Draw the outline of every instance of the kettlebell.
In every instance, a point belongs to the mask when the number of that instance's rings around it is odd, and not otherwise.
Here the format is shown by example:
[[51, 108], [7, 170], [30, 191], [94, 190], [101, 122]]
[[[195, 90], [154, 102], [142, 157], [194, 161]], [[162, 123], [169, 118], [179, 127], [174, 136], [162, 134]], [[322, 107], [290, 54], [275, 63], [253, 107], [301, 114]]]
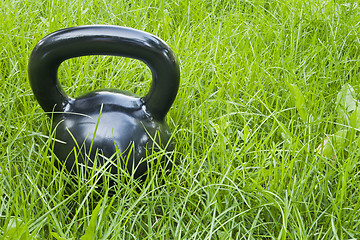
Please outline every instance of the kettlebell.
[[[143, 160], [154, 151], [164, 150], [168, 152], [173, 150], [174, 144], [171, 140], [171, 132], [165, 121], [165, 117], [175, 99], [179, 85], [180, 73], [177, 61], [170, 47], [163, 41], [157, 37], [146, 32], [125, 27], [116, 26], [94, 25], [92, 26], [80, 26], [60, 30], [50, 34], [39, 41], [33, 50], [29, 59], [28, 72], [31, 88], [39, 104], [52, 120], [52, 129], [55, 134], [53, 150], [57, 158], [55, 162], [56, 167], [60, 169], [66, 168], [68, 172], [74, 175], [79, 174], [86, 178], [94, 166], [102, 167], [112, 174], [117, 174], [122, 171], [128, 171], [134, 178], [144, 180], [147, 174], [150, 163]], [[76, 98], [69, 97], [60, 86], [57, 74], [60, 64], [67, 59], [89, 55], [109, 55], [126, 57], [141, 60], [150, 68], [152, 75], [152, 84], [148, 93], [144, 96], [140, 97], [119, 90], [111, 89], [97, 90]], [[161, 165], [165, 170], [169, 170], [173, 167], [171, 161], [162, 156]]]

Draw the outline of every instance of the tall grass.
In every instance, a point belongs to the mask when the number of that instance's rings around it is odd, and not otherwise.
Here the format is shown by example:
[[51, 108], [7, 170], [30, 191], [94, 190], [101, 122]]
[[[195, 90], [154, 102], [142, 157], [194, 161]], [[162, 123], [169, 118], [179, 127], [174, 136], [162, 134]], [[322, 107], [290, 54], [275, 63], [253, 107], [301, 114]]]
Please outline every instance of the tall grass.
[[[352, 85], [359, 100], [359, 57], [360, 7], [357, 1], [271, 1], [267, 0], [231, 1], [184, 1], [180, 0], [166, 1], [82, 1], [78, 0], [56, 1], [19, 1], [1, 0], [0, 11], [0, 152], [0, 235], [9, 239], [21, 236], [25, 239], [114, 239], [360, 239], [360, 177], [358, 128], [353, 137], [354, 144], [344, 150], [334, 150], [334, 156], [325, 156], [316, 150], [326, 137], [349, 125], [338, 122], [337, 95], [344, 84]], [[124, 183], [114, 196], [108, 195], [108, 189], [98, 190], [92, 182], [79, 180], [75, 185], [67, 175], [53, 167], [50, 136], [50, 121], [37, 103], [31, 91], [27, 77], [28, 58], [33, 47], [45, 35], [62, 28], [87, 24], [110, 24], [132, 27], [157, 35], [170, 45], [179, 60], [181, 71], [181, 84], [177, 98], [167, 117], [167, 121], [173, 130], [176, 143], [175, 157], [178, 163], [172, 174], [160, 180], [153, 171], [139, 192]], [[103, 56], [89, 56], [68, 60], [59, 69], [59, 79], [66, 92], [74, 97], [95, 89], [116, 88], [143, 95], [148, 91], [152, 76], [144, 63], [123, 58]]]

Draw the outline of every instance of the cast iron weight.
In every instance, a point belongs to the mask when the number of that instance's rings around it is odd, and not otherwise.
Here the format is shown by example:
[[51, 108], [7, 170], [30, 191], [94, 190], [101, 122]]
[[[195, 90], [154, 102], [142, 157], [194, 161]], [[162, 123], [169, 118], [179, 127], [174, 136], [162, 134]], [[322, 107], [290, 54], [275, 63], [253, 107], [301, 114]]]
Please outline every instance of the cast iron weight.
[[[96, 166], [102, 166], [109, 159], [117, 161], [114, 155], [118, 149], [124, 159], [114, 163], [109, 170], [112, 174], [118, 173], [118, 167], [125, 169], [136, 178], [145, 179], [148, 168], [148, 163], [143, 161], [147, 153], [152, 153], [154, 144], [152, 138], [161, 139], [160, 147], [169, 151], [173, 150], [173, 143], [169, 144], [171, 132], [164, 119], [172, 104], [175, 99], [179, 85], [180, 74], [177, 61], [172, 51], [167, 44], [157, 37], [145, 32], [129, 28], [117, 26], [93, 25], [95, 26], [82, 26], [63, 29], [50, 34], [38, 42], [31, 54], [28, 69], [29, 78], [32, 90], [38, 102], [42, 108], [53, 120], [52, 124], [57, 140], [54, 144], [54, 152], [60, 162], [55, 162], [58, 168], [65, 166], [70, 173], [75, 174], [91, 168], [94, 164], [93, 159], [97, 159]], [[72, 98], [66, 95], [59, 83], [57, 76], [58, 68], [63, 61], [72, 58], [87, 55], [112, 55], [133, 58], [143, 61], [151, 70], [153, 80], [149, 92], [143, 97], [136, 97], [118, 90], [102, 90], [91, 92], [77, 98]], [[163, 157], [165, 169], [171, 169], [172, 164]], [[95, 158], [96, 152], [101, 153]]]

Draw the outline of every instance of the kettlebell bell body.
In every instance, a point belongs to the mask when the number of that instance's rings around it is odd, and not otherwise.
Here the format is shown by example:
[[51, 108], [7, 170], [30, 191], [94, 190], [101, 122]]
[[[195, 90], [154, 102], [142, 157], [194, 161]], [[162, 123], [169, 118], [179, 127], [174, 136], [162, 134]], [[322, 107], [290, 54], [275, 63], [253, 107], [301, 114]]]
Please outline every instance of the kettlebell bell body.
[[[148, 33], [134, 29], [116, 26], [95, 25], [75, 27], [61, 30], [48, 35], [38, 42], [30, 56], [28, 73], [31, 87], [37, 100], [43, 109], [53, 119], [52, 126], [55, 133], [54, 152], [57, 157], [56, 166], [60, 168], [65, 167], [70, 173], [87, 177], [87, 172], [91, 171], [93, 166], [102, 167], [113, 174], [117, 174], [121, 171], [127, 171], [137, 179], [145, 179], [149, 163], [143, 160], [150, 154], [161, 149], [165, 151], [173, 151], [173, 144], [170, 140], [171, 132], [164, 119], [176, 96], [179, 85], [180, 72], [176, 59], [171, 49], [160, 39]], [[153, 81], [149, 92], [143, 97], [139, 97], [116, 90], [102, 90], [91, 92], [77, 98], [72, 98], [66, 95], [59, 83], [57, 72], [61, 63], [67, 59], [87, 55], [111, 55], [127, 57], [141, 60], [151, 69]], [[172, 168], [172, 163], [163, 157], [162, 166], [168, 170]]]

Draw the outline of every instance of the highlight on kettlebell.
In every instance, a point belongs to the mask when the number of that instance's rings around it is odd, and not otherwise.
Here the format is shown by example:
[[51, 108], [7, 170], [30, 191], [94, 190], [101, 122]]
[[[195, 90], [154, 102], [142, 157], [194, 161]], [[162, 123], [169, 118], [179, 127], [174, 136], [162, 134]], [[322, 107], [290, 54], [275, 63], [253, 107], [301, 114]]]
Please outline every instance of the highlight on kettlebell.
[[[28, 70], [30, 85], [39, 104], [52, 120], [52, 128], [55, 140], [53, 144], [53, 150], [57, 160], [54, 164], [60, 169], [65, 168], [69, 173], [86, 178], [96, 168], [115, 176], [125, 171], [136, 179], [144, 180], [151, 165], [149, 154], [160, 153], [161, 164], [165, 172], [170, 171], [173, 165], [171, 159], [164, 153], [173, 151], [174, 143], [171, 138], [171, 131], [165, 120], [166, 115], [175, 99], [179, 87], [180, 73], [176, 58], [168, 45], [157, 37], [148, 33], [130, 28], [116, 26], [94, 25], [68, 28], [57, 31], [46, 36], [37, 43], [30, 56]], [[69, 97], [60, 85], [57, 74], [60, 64], [67, 59], [88, 55], [111, 55], [132, 58], [143, 61], [150, 69], [152, 73], [152, 84], [148, 93], [141, 98], [115, 89], [97, 90], [76, 98]], [[116, 181], [110, 181], [110, 185], [114, 185]]]

